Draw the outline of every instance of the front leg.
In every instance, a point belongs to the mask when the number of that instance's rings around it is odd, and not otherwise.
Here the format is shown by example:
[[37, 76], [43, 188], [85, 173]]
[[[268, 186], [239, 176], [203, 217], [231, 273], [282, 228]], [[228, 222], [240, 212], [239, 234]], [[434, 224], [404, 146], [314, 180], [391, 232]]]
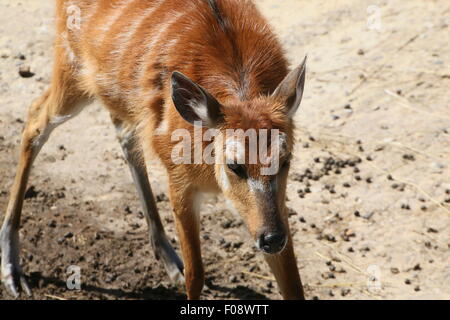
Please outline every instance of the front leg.
[[267, 254], [264, 255], [266, 260], [275, 276], [279, 288], [282, 295], [285, 300], [304, 300], [304, 294], [295, 256], [293, 246], [293, 242], [288, 223], [287, 217], [284, 217], [285, 223], [288, 234], [288, 241], [284, 250], [278, 254], [271, 255]]
[[184, 264], [184, 274], [185, 278], [187, 295], [189, 300], [199, 300], [204, 283], [204, 271], [201, 254], [200, 235], [199, 237], [200, 225], [200, 219], [199, 215], [194, 204], [195, 200], [195, 192], [184, 186], [180, 186], [170, 183], [170, 198], [174, 212], [174, 216], [182, 252]]
[[112, 119], [118, 134], [118, 138], [124, 153], [125, 158], [130, 168], [131, 173], [134, 180], [147, 222], [150, 234], [150, 238], [157, 260], [161, 258], [165, 268], [170, 278], [176, 283], [181, 283], [184, 278], [182, 273], [183, 271], [183, 264], [176, 252], [171, 245], [166, 235], [154, 198], [147, 174], [147, 169], [145, 163], [139, 160], [139, 154], [143, 152], [140, 144], [135, 139], [135, 133], [134, 128], [127, 128], [123, 122], [113, 117]]

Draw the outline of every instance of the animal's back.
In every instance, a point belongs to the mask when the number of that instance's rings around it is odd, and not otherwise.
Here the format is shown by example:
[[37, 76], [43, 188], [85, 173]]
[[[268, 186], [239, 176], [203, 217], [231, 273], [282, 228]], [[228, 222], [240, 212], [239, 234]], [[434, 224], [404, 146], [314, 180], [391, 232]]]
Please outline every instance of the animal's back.
[[107, 106], [124, 116], [142, 116], [142, 110], [150, 108], [156, 114], [160, 113], [169, 92], [168, 83], [172, 71], [179, 70], [214, 94], [219, 100], [231, 97], [246, 100], [271, 92], [287, 73], [287, 67], [281, 47], [265, 21], [251, 1], [245, 0], [100, 0], [58, 0], [58, 7], [60, 40], [66, 49], [80, 86], [88, 93], [102, 98]]

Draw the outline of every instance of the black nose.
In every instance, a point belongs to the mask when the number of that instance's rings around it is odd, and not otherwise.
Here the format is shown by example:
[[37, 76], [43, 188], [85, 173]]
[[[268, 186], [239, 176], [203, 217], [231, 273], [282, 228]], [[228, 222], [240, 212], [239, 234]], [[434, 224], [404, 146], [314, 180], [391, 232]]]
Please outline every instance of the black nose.
[[278, 253], [283, 249], [285, 245], [287, 240], [285, 235], [280, 233], [271, 233], [267, 234], [262, 234], [259, 239], [259, 246], [265, 253], [272, 254]]

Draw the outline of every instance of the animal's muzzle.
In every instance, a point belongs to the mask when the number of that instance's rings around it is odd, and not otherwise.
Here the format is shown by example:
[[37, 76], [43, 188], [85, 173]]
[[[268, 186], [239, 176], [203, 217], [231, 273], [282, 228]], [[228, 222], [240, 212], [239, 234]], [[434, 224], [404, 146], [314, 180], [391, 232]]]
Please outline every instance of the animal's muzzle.
[[258, 237], [257, 244], [258, 248], [262, 250], [264, 253], [271, 254], [275, 254], [281, 252], [284, 248], [287, 242], [287, 236], [283, 233], [260, 233], [262, 234]]

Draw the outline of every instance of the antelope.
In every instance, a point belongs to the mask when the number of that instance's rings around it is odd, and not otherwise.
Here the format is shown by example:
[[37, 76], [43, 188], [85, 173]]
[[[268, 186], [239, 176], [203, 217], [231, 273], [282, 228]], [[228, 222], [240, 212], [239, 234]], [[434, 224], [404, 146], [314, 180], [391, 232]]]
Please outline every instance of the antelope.
[[[56, 32], [53, 73], [49, 89], [31, 105], [23, 132], [17, 169], [0, 235], [2, 280], [9, 292], [17, 298], [21, 292], [32, 294], [19, 263], [19, 224], [28, 177], [34, 160], [54, 129], [78, 114], [93, 100], [100, 101], [109, 112], [144, 209], [155, 256], [161, 261], [172, 280], [185, 282], [188, 299], [199, 299], [205, 279], [200, 248], [198, 198], [202, 193], [222, 193], [242, 217], [275, 277], [284, 299], [305, 299], [296, 260], [285, 205], [287, 179], [294, 142], [294, 115], [300, 106], [305, 84], [306, 60], [290, 72], [281, 44], [253, 2], [248, 0], [56, 0]], [[174, 163], [173, 152], [180, 142], [173, 139], [171, 133], [180, 129], [193, 134], [196, 129], [203, 133], [213, 128], [224, 137], [227, 130], [278, 130], [277, 138], [268, 134], [263, 143], [277, 145], [279, 165], [275, 173], [261, 174], [268, 164], [259, 160], [254, 163], [236, 163], [237, 157], [248, 157], [248, 140], [216, 139], [200, 144], [203, 151], [212, 143], [219, 158], [213, 163]], [[168, 240], [155, 203], [148, 177], [146, 161], [151, 156], [158, 157], [166, 169], [169, 183], [169, 194], [182, 254], [181, 260]]]

